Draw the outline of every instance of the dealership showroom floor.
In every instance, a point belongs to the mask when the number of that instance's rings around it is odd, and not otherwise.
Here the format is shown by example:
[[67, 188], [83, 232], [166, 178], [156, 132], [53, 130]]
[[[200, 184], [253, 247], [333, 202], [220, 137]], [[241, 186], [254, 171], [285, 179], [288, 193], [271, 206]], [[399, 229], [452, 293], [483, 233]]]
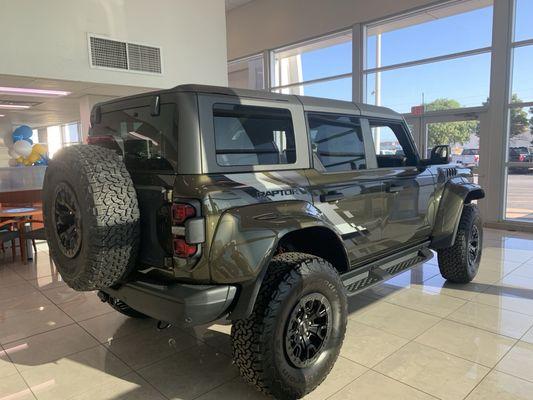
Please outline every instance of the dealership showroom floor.
[[[440, 276], [435, 258], [411, 271], [405, 272], [389, 281], [350, 299], [348, 328], [340, 356], [331, 373], [307, 399], [532, 399], [533, 393], [533, 234], [486, 229], [480, 272], [472, 283], [464, 285], [447, 284]], [[6, 256], [0, 263], [0, 400], [36, 399], [260, 399], [265, 398], [243, 382], [231, 362], [230, 327], [223, 322], [187, 330], [174, 328], [158, 330], [154, 320], [130, 319], [114, 311], [91, 292], [75, 292], [64, 284], [53, 265], [43, 241], [33, 262], [23, 264]]]

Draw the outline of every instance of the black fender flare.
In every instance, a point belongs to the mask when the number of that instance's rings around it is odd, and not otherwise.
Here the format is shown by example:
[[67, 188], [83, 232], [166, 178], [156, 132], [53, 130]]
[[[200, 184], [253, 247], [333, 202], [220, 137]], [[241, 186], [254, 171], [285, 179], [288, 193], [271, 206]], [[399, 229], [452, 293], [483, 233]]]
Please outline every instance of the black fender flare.
[[485, 198], [485, 192], [479, 185], [471, 182], [464, 177], [456, 177], [451, 179], [445, 184], [441, 194], [437, 214], [435, 218], [430, 247], [435, 250], [449, 247], [454, 244], [461, 215], [465, 204], [469, 204], [473, 200]]

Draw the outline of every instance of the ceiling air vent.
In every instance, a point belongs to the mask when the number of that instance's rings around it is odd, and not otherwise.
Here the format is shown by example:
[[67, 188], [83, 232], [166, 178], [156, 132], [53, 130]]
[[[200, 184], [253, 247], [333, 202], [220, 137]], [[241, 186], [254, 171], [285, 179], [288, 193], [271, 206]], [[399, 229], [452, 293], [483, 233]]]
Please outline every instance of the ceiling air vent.
[[160, 74], [161, 72], [161, 57], [159, 48], [143, 45], [129, 43], [127, 44], [128, 52], [129, 70], [148, 72]]
[[101, 68], [107, 68], [123, 70], [134, 72], [141, 72], [157, 74], [162, 74], [161, 49], [157, 47], [113, 40], [97, 36], [89, 35], [89, 40], [90, 62], [92, 67]]
[[127, 44], [123, 42], [112, 40], [91, 36], [90, 39], [90, 46], [91, 62], [92, 66], [120, 69], [128, 70], [127, 48]]

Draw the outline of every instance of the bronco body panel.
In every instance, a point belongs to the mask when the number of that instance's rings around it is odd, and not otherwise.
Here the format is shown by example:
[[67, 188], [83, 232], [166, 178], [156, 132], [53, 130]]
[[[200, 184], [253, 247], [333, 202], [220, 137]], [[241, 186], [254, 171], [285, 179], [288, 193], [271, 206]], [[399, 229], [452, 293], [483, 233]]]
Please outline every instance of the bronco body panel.
[[[328, 259], [341, 273], [355, 276], [373, 266], [368, 276], [391, 276], [402, 269], [394, 266], [394, 254], [404, 254], [403, 268], [409, 268], [430, 255], [428, 248], [439, 249], [453, 244], [464, 203], [484, 197], [483, 189], [471, 182], [472, 172], [459, 166], [422, 163], [406, 124], [401, 115], [387, 108], [341, 101], [255, 91], [185, 84], [174, 89], [116, 100], [95, 106], [93, 122], [97, 127], [100, 116], [123, 109], [150, 107], [154, 104], [174, 105], [173, 131], [156, 133], [177, 136], [176, 160], [170, 160], [174, 168], [161, 171], [129, 168], [140, 200], [142, 231], [138, 268], [142, 273], [156, 280], [163, 276], [174, 284], [204, 285], [211, 294], [211, 285], [236, 288], [231, 293], [232, 304], [226, 311], [234, 319], [249, 315], [268, 265], [274, 255], [285, 250], [310, 252]], [[290, 115], [290, 128], [294, 135], [294, 159], [290, 162], [287, 153], [279, 156], [284, 162], [237, 165], [219, 162], [216, 138], [215, 108], [221, 105], [236, 109], [247, 108], [252, 118], [254, 110], [268, 109]], [[171, 208], [176, 203], [191, 204], [196, 210], [196, 217], [203, 219], [204, 239], [193, 256], [187, 257], [176, 256], [172, 251]], [[380, 129], [393, 132], [402, 148], [401, 154], [381, 153], [375, 141]], [[320, 148], [324, 142], [345, 136], [347, 132], [357, 138], [358, 152]], [[327, 158], [354, 157], [351, 161], [328, 165]], [[387, 260], [388, 272], [379, 273], [379, 260]], [[280, 137], [280, 132], [273, 132], [279, 143], [287, 145]], [[139, 287], [131, 287], [125, 291], [131, 296]], [[187, 293], [173, 287], [168, 293]], [[234, 138], [243, 133], [244, 129], [233, 131]], [[335, 168], [349, 162], [352, 168]], [[330, 132], [340, 127], [341, 131], [331, 136]], [[118, 295], [121, 291], [115, 288], [113, 294]], [[226, 304], [222, 296], [218, 304]], [[333, 254], [323, 248], [335, 249]], [[229, 149], [237, 153], [244, 149]]]

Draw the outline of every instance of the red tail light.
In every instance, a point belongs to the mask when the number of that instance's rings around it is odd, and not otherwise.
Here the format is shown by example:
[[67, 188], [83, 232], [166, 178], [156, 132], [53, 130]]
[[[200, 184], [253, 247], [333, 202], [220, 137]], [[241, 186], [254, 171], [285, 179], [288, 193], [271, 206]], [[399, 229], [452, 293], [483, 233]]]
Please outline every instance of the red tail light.
[[196, 253], [197, 249], [197, 246], [186, 243], [185, 239], [183, 238], [174, 238], [173, 240], [173, 244], [174, 254], [178, 257], [182, 258], [186, 258], [192, 256]]
[[196, 211], [194, 207], [188, 204], [180, 203], [176, 203], [172, 205], [172, 215], [173, 225], [182, 225], [188, 219], [196, 216]]
[[519, 154], [519, 160], [520, 162], [524, 162], [526, 159], [526, 155], [524, 154]]
[[184, 258], [188, 258], [197, 254], [198, 248], [197, 244], [189, 244], [186, 239], [187, 234], [186, 230], [189, 228], [186, 223], [189, 219], [195, 218], [197, 215], [196, 209], [191, 204], [183, 203], [173, 203], [171, 211], [172, 213], [173, 239], [173, 249], [175, 257]]

